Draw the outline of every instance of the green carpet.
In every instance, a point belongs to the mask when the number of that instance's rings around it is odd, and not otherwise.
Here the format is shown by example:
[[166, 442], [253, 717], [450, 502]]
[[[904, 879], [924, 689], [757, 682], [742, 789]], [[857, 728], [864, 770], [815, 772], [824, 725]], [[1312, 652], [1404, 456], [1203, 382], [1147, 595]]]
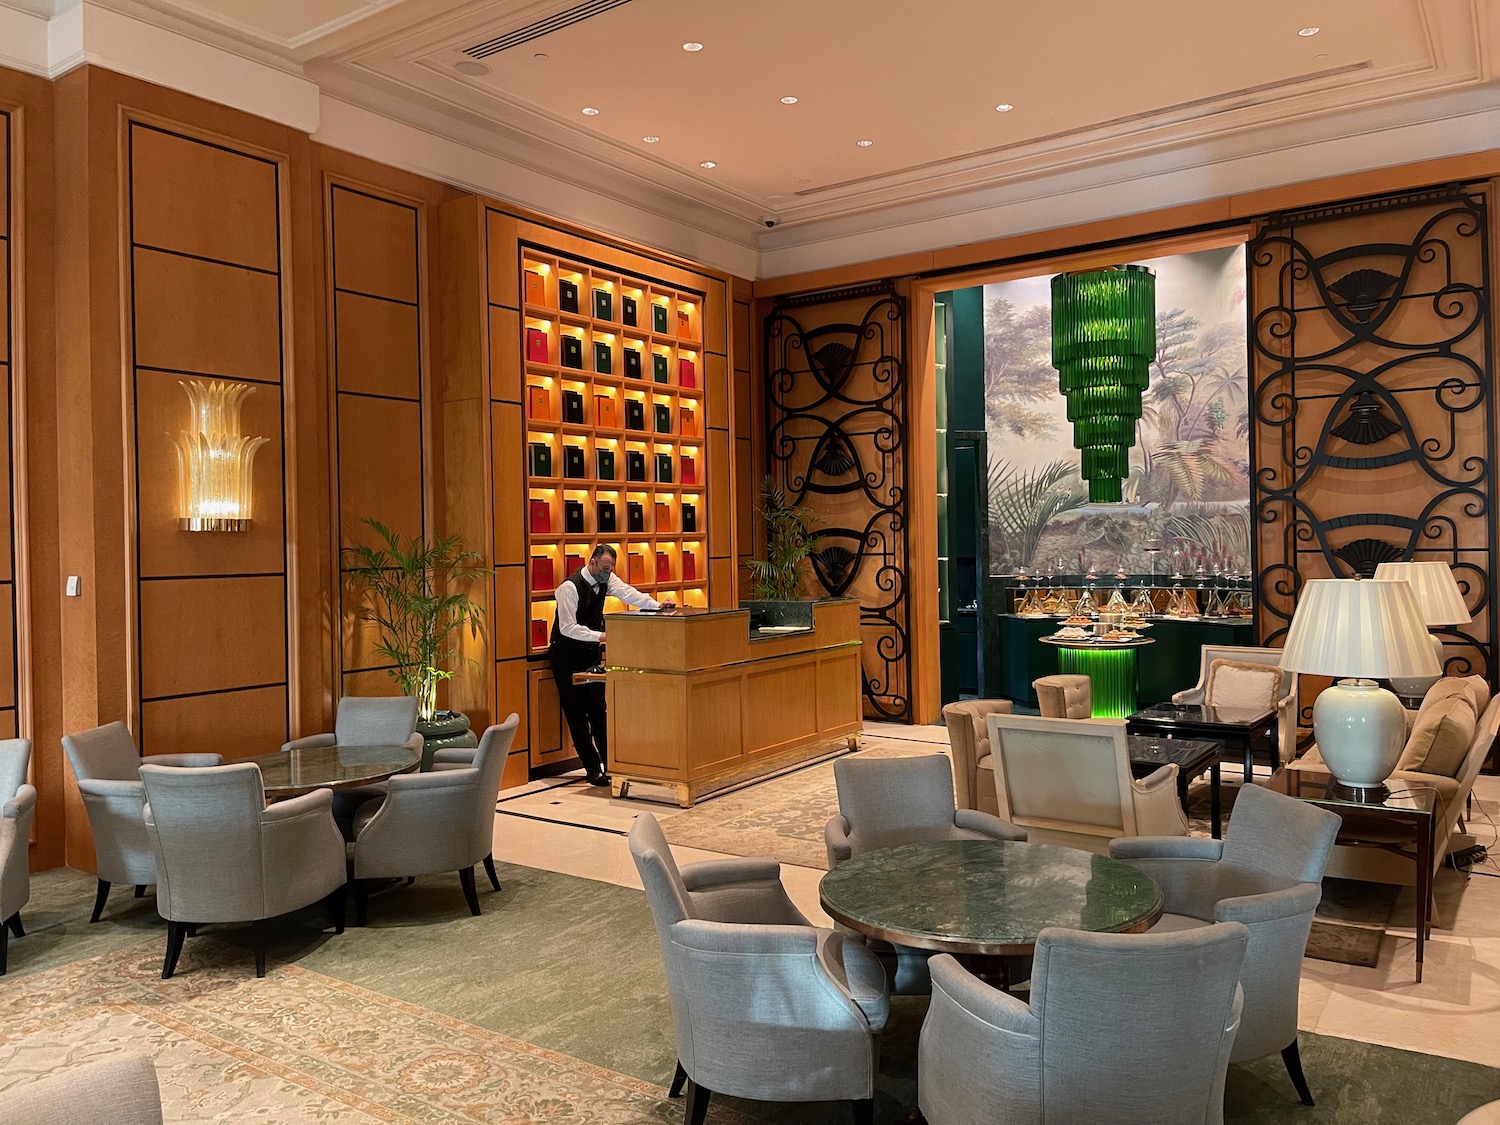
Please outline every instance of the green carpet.
[[[394, 1013], [431, 1012], [422, 1033], [432, 1039], [452, 1019], [450, 1035], [473, 1051], [500, 1052], [512, 1038], [524, 1047], [505, 1056], [515, 1073], [550, 1073], [571, 1095], [614, 1098], [626, 1120], [679, 1120], [677, 1107], [659, 1105], [637, 1117], [670, 1079], [675, 1055], [659, 954], [643, 895], [636, 891], [534, 869], [500, 865], [503, 893], [481, 892], [482, 918], [469, 918], [455, 877], [427, 877], [372, 899], [369, 926], [337, 937], [323, 932], [324, 918], [312, 911], [274, 924], [271, 979], [257, 985], [242, 930], [212, 927], [188, 942], [179, 971], [185, 1006], [196, 974], [215, 988], [197, 990], [210, 998], [221, 987], [252, 998], [280, 974], [283, 983], [350, 1006], [362, 991], [390, 998]], [[1277, 1056], [1229, 1069], [1225, 1122], [1261, 1125], [1279, 1122], [1332, 1125], [1451, 1125], [1475, 1106], [1500, 1098], [1500, 1071], [1474, 1064], [1316, 1035], [1302, 1036], [1302, 1054], [1318, 1106], [1299, 1106]], [[146, 987], [165, 935], [150, 898], [135, 903], [124, 890], [99, 925], [86, 924], [94, 886], [90, 878], [61, 870], [33, 878], [33, 902], [24, 913], [29, 936], [11, 943], [11, 975], [0, 980], [0, 1001], [28, 975], [59, 970], [88, 956], [130, 961], [131, 987]], [[884, 1042], [875, 1120], [900, 1122], [916, 1104], [915, 1047], [926, 1005], [920, 998], [897, 998]], [[756, 1121], [796, 1124], [847, 1121], [847, 1109], [823, 1105], [782, 1106], [739, 1102], [722, 1107]], [[458, 1034], [464, 1024], [499, 1035], [488, 1047], [482, 1036]], [[176, 981], [151, 993], [173, 1001]], [[0, 1025], [0, 1059], [13, 1031]], [[328, 1113], [326, 1120], [366, 1120], [366, 1116]], [[587, 1113], [588, 1120], [615, 1120], [617, 1114]], [[724, 1111], [709, 1120], [743, 1119]], [[558, 1058], [578, 1062], [559, 1070]]]

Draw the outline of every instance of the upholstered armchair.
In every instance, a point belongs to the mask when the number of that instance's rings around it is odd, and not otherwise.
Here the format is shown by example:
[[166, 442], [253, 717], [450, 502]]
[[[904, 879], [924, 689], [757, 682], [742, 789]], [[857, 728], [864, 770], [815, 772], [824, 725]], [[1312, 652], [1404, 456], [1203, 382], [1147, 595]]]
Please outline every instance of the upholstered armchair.
[[678, 869], [654, 815], [641, 813], [630, 833], [629, 846], [644, 886], [664, 960], [679, 1060], [670, 1093], [675, 1098], [686, 1085], [685, 1121], [703, 1125], [711, 1093], [769, 1101], [852, 1101], [856, 1125], [871, 1122], [877, 1057], [874, 1037], [884, 1026], [890, 1010], [884, 971], [874, 956], [852, 937], [809, 925], [784, 892], [776, 860], [756, 858], [707, 861]]
[[[175, 970], [187, 930], [206, 923], [261, 922], [327, 899], [337, 932], [344, 931], [345, 845], [331, 814], [332, 790], [322, 789], [267, 806], [260, 770], [253, 762], [186, 770], [147, 764], [139, 767], [147, 798], [143, 820], [156, 857], [158, 913], [169, 923], [162, 977], [169, 980]], [[257, 978], [265, 975], [264, 927], [253, 927]]]
[[1230, 1061], [1246, 1061], [1279, 1051], [1303, 1104], [1314, 1104], [1301, 1068], [1297, 1034], [1300, 973], [1307, 940], [1321, 893], [1321, 882], [1342, 820], [1337, 814], [1258, 786], [1246, 785], [1240, 790], [1226, 837], [1222, 841], [1202, 838], [1122, 839], [1111, 842], [1110, 854], [1149, 875], [1163, 888], [1165, 913], [1152, 932], [1187, 929], [1228, 921], [1242, 922], [1248, 929], [1248, 946], [1242, 973], [1245, 1009]]
[[[1256, 702], [1260, 694], [1259, 686], [1248, 681], [1234, 665], [1262, 665], [1276, 667], [1280, 673], [1280, 683], [1270, 692], [1277, 715], [1276, 764], [1287, 763], [1297, 755], [1297, 674], [1279, 668], [1282, 650], [1277, 648], [1203, 645], [1200, 654], [1200, 676], [1195, 687], [1174, 694], [1171, 701], [1178, 703], [1234, 707]], [[1227, 675], [1218, 683], [1214, 664], [1219, 661], [1227, 662], [1218, 671]], [[1250, 691], [1257, 699], [1246, 699], [1243, 691]]]
[[1242, 1010], [1239, 977], [1249, 935], [1241, 924], [1225, 923], [1188, 932], [1138, 935], [1104, 934], [1049, 928], [1041, 931], [1036, 944], [1029, 1004], [978, 980], [947, 954], [932, 958], [933, 997], [920, 1035], [918, 1104], [929, 1125], [972, 1125], [976, 1122], [1083, 1122], [1116, 1125], [1222, 1125], [1225, 1075]]
[[1032, 685], [1037, 695], [1039, 712], [1045, 718], [1086, 719], [1092, 717], [1091, 681], [1087, 675], [1067, 674], [1056, 674], [1037, 678]]
[[[425, 740], [415, 730], [420, 702], [413, 696], [375, 697], [346, 696], [340, 699], [337, 707], [334, 732], [307, 736], [287, 742], [281, 748], [286, 751], [338, 745], [404, 745], [421, 755]], [[353, 815], [362, 805], [385, 794], [387, 782], [378, 782], [366, 785], [335, 790], [333, 808], [335, 819], [346, 839], [353, 839]]]
[[1142, 780], [1132, 779], [1125, 721], [1100, 719], [1052, 719], [1001, 714], [988, 716], [999, 816], [1026, 830], [1030, 841], [1059, 844], [1104, 853], [1111, 838], [1142, 835], [1186, 835], [1189, 827], [1176, 793], [1177, 765], [1168, 763]]
[[26, 780], [32, 746], [29, 739], [7, 739], [0, 742], [0, 976], [7, 971], [8, 942], [11, 935], [19, 938], [25, 936], [20, 911], [29, 901], [29, 839], [37, 792]]
[[486, 729], [474, 753], [472, 766], [391, 777], [385, 796], [365, 803], [354, 814], [354, 871], [357, 926], [366, 924], [369, 880], [457, 871], [471, 915], [481, 914], [472, 867], [484, 860], [494, 888], [501, 889], [493, 867], [492, 853], [496, 801], [506, 758], [520, 721], [514, 712], [502, 724]]
[[109, 1054], [98, 1060], [71, 1065], [53, 1076], [7, 1089], [0, 1103], [0, 1125], [49, 1125], [63, 1121], [69, 1125], [162, 1125], [163, 1113], [155, 1067], [150, 1057], [144, 1054]]
[[147, 797], [138, 772], [140, 765], [199, 768], [220, 765], [222, 757], [214, 752], [141, 756], [126, 724], [118, 721], [62, 737], [62, 744], [80, 790], [94, 840], [97, 882], [96, 899], [89, 922], [98, 922], [113, 883], [134, 884], [137, 898], [143, 895], [147, 886], [157, 883], [156, 861], [141, 814]]
[[1013, 706], [1009, 700], [975, 699], [949, 703], [943, 707], [944, 721], [950, 744], [957, 807], [998, 815], [995, 793], [987, 719], [990, 714], [1012, 714]]

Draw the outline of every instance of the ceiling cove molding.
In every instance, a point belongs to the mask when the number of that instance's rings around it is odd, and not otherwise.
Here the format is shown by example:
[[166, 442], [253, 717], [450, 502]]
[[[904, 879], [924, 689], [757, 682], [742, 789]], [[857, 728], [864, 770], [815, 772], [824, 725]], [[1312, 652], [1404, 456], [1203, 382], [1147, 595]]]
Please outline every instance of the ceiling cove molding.
[[39, 76], [48, 76], [50, 71], [49, 58], [49, 22], [47, 18], [15, 7], [0, 5], [0, 66]]
[[509, 202], [605, 234], [636, 242], [742, 277], [753, 278], [759, 259], [753, 244], [707, 231], [670, 215], [635, 205], [610, 192], [591, 189], [568, 177], [534, 169], [463, 140], [409, 124], [326, 94], [322, 100], [321, 125], [312, 140], [477, 193]]
[[1402, 108], [1401, 120], [1391, 121], [1391, 107], [1373, 107], [1324, 126], [1327, 132], [1338, 126], [1338, 134], [1315, 137], [1308, 122], [1288, 127], [1300, 140], [1283, 130], [1262, 131], [1232, 151], [1221, 143], [1189, 147], [1186, 151], [1158, 152], [943, 199], [919, 201], [852, 216], [807, 223], [761, 235], [758, 279], [767, 279], [923, 251], [1060, 228], [1336, 176], [1492, 149], [1500, 132], [1500, 112], [1493, 87], [1419, 100]]

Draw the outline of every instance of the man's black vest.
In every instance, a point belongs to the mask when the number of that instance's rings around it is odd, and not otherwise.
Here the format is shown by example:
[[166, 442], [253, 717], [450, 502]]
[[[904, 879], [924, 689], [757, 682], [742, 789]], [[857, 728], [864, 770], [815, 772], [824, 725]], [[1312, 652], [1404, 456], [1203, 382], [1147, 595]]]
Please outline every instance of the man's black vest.
[[[584, 577], [583, 569], [569, 576], [566, 582], [574, 586], [577, 592], [576, 622], [586, 628], [600, 632], [604, 631], [604, 608], [606, 597], [607, 579], [596, 588]], [[583, 660], [585, 668], [598, 660], [600, 649], [597, 643], [580, 641], [563, 635], [560, 630], [558, 619], [554, 617], [550, 640], [551, 652], [570, 661]]]

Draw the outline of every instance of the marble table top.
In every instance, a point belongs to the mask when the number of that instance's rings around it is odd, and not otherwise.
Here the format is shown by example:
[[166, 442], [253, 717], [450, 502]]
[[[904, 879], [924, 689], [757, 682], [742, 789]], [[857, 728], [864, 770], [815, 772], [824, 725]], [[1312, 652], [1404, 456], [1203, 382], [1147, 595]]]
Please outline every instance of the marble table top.
[[421, 753], [403, 745], [335, 745], [280, 751], [248, 759], [260, 767], [265, 792], [269, 798], [287, 797], [323, 788], [339, 789], [383, 780], [395, 774], [415, 770], [421, 761]]
[[1041, 844], [984, 840], [953, 840], [911, 844], [869, 852], [846, 861], [822, 878], [819, 901], [829, 916], [863, 934], [917, 948], [953, 953], [1007, 955], [1030, 953], [1040, 930], [1053, 926], [1099, 932], [1144, 931], [1160, 917], [1164, 905], [1161, 890], [1148, 876], [1122, 862], [1081, 850]]

